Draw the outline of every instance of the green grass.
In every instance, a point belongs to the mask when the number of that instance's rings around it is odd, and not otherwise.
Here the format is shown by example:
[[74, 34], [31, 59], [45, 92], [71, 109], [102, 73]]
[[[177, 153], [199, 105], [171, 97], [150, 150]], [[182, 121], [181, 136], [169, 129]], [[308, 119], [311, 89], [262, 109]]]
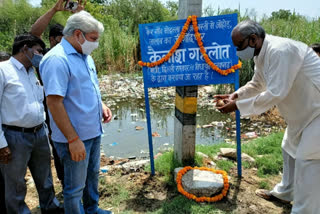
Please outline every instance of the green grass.
[[229, 212], [225, 212], [215, 208], [215, 206], [206, 204], [200, 205], [197, 203], [193, 201], [191, 201], [185, 197], [181, 195], [180, 195], [170, 200], [166, 201], [160, 209], [154, 212], [147, 212], [150, 214], [170, 214], [168, 213], [177, 214], [184, 214], [188, 213], [199, 214], [222, 214], [231, 213]]
[[[254, 163], [242, 162], [244, 168], [251, 168], [255, 167], [258, 168], [258, 176], [263, 177], [270, 175], [275, 175], [282, 171], [282, 155], [281, 144], [283, 136], [283, 132], [279, 132], [270, 135], [266, 137], [261, 137], [242, 145], [242, 153], [245, 153], [253, 157], [257, 161]], [[174, 168], [179, 167], [179, 163], [175, 162], [173, 156], [173, 151], [164, 154], [155, 160], [155, 170], [165, 176], [171, 175]], [[221, 148], [236, 148], [236, 146], [225, 143], [219, 143], [221, 144], [208, 145], [210, 146], [198, 145], [196, 146], [196, 150], [205, 154], [212, 158], [217, 155]], [[218, 168], [228, 171], [234, 166], [235, 168], [236, 162], [229, 160], [217, 160], [216, 163]], [[195, 165], [200, 166], [202, 165], [202, 158], [196, 155], [195, 158]], [[145, 169], [150, 171], [150, 165]]]
[[234, 166], [234, 163], [228, 160], [220, 160], [216, 162], [218, 168], [223, 170], [227, 172], [229, 172], [232, 167]]
[[[164, 184], [170, 193], [164, 201], [152, 200], [143, 197], [144, 191], [149, 191], [148, 187], [152, 188], [156, 186], [148, 186], [138, 187], [133, 184], [109, 183], [103, 179], [100, 180], [100, 194], [104, 199], [100, 201], [101, 207], [106, 208], [111, 207], [122, 210], [120, 213], [128, 214], [140, 212], [152, 214], [183, 214], [187, 213], [198, 214], [230, 214], [234, 213], [235, 205], [225, 206], [225, 202], [219, 202], [212, 204], [200, 204], [188, 199], [177, 192], [176, 185], [173, 179], [173, 172], [175, 168], [180, 166], [178, 162], [174, 160], [174, 155], [173, 151], [169, 151], [158, 157], [155, 161], [155, 168], [157, 175], [158, 185]], [[282, 169], [282, 161], [281, 144], [283, 133], [273, 133], [266, 137], [259, 138], [242, 145], [242, 152], [246, 153], [257, 160], [253, 165], [243, 161], [243, 168], [249, 168], [256, 167], [258, 176], [266, 178], [258, 182], [258, 188], [270, 189], [270, 184], [268, 181], [268, 177], [279, 173]], [[222, 147], [234, 148], [236, 146], [224, 143], [207, 146], [201, 145], [196, 146], [196, 150], [207, 155], [212, 159], [215, 157]], [[229, 172], [231, 168], [236, 167], [236, 162], [231, 160], [216, 160], [217, 168], [225, 170]], [[196, 154], [194, 166], [202, 166], [202, 158]], [[120, 180], [122, 174], [115, 174], [114, 180]], [[144, 169], [150, 172], [150, 165]], [[137, 207], [132, 207], [132, 204]]]
[[[99, 189], [100, 197], [102, 197], [105, 199], [100, 201], [99, 205], [105, 208], [107, 208], [111, 206], [114, 207], [119, 207], [121, 202], [125, 201], [125, 200], [129, 199], [129, 190], [126, 189], [122, 184], [118, 183], [112, 183], [106, 182], [105, 178], [103, 178], [103, 177], [99, 179]], [[119, 175], [114, 175], [117, 176], [121, 176]]]
[[268, 181], [264, 180], [264, 181], [259, 182], [259, 188], [262, 189], [271, 189], [270, 185]]
[[278, 133], [272, 134], [266, 137], [260, 138], [254, 140], [249, 143], [242, 146], [242, 152], [243, 152], [255, 158], [256, 162], [257, 163], [253, 166], [258, 168], [258, 177], [265, 177], [269, 175], [275, 175], [282, 171], [283, 166], [281, 144], [283, 136], [282, 132]]

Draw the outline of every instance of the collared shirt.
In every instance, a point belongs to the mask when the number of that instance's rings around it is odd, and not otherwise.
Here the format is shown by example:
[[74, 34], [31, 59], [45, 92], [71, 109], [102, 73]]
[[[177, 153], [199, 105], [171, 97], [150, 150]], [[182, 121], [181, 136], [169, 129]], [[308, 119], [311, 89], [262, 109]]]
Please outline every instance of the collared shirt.
[[[32, 67], [27, 72], [24, 66], [17, 60], [13, 56], [9, 60], [0, 62], [0, 103], [1, 109], [0, 124], [4, 124], [8, 125], [28, 128], [36, 126], [44, 122], [45, 118], [44, 108], [42, 102], [44, 97], [43, 94], [43, 88], [38, 80]], [[7, 143], [1, 125], [0, 128], [0, 148], [6, 147]]]
[[[40, 72], [44, 86], [46, 96], [51, 95], [56, 95], [64, 97], [63, 103], [72, 125], [79, 136], [81, 140], [87, 140], [98, 136], [102, 134], [102, 126], [101, 122], [102, 118], [102, 105], [95, 65], [93, 59], [89, 56], [78, 53], [74, 48], [67, 40], [63, 38], [62, 41], [49, 51], [43, 58], [40, 64]], [[67, 142], [67, 140], [63, 134], [59, 129], [52, 118], [50, 111], [49, 111], [52, 133], [51, 137], [53, 141], [60, 142]]]
[[[300, 142], [302, 132], [314, 119], [320, 115], [320, 59], [313, 50], [303, 43], [296, 41], [290, 39], [267, 35], [264, 41], [259, 55], [254, 58], [255, 64], [255, 73], [252, 80], [242, 87], [237, 91], [239, 99], [236, 104], [241, 114], [245, 116], [261, 114], [275, 105], [278, 107], [279, 111], [287, 123], [287, 127], [282, 144], [283, 149], [290, 154], [293, 158], [310, 159], [320, 159], [320, 147], [319, 140], [315, 136], [312, 141], [306, 142]], [[319, 133], [319, 127], [315, 127], [314, 133]]]

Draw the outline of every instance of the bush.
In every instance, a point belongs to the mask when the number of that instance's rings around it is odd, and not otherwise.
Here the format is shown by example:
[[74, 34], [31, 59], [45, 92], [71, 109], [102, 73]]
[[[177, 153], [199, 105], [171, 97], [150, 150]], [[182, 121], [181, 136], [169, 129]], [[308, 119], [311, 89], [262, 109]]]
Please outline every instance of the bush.
[[[141, 71], [141, 67], [137, 66], [137, 61], [140, 60], [140, 50], [138, 24], [167, 21], [177, 19], [177, 13], [178, 5], [177, 1], [168, 1], [165, 7], [159, 0], [91, 0], [91, 2], [87, 2], [86, 10], [105, 25], [105, 32], [101, 35], [100, 48], [93, 53], [96, 65], [101, 74], [105, 71], [130, 73], [131, 72]], [[0, 50], [10, 52], [14, 37], [19, 34], [29, 31], [33, 23], [50, 8], [55, 4], [56, 0], [42, 0], [41, 7], [37, 8], [32, 7], [26, 0], [4, 0], [0, 8]], [[282, 10], [272, 13], [272, 17], [264, 17], [260, 22], [265, 29], [267, 33], [290, 38], [310, 44], [320, 41], [320, 19], [314, 20], [309, 20], [304, 17], [286, 10]], [[227, 9], [223, 10], [208, 7], [204, 9], [204, 16], [238, 13], [239, 21], [249, 18], [256, 20], [256, 12], [253, 10], [247, 10], [243, 15], [236, 10]], [[245, 84], [253, 77], [253, 61], [243, 61], [243, 67], [240, 72], [240, 86]], [[70, 15], [70, 12], [59, 12], [54, 17], [50, 24], [58, 23], [65, 25], [67, 19]], [[49, 28], [44, 33], [43, 38], [48, 45], [47, 37]]]
[[104, 70], [116, 72], [123, 72], [128, 73], [136, 70], [136, 61], [135, 63], [136, 56], [137, 40], [134, 36], [128, 35], [119, 27], [119, 23], [117, 20], [110, 17], [108, 20], [108, 24], [104, 25], [106, 26], [104, 33], [101, 36], [100, 40], [99, 49], [93, 53], [93, 57], [95, 60], [98, 70]]

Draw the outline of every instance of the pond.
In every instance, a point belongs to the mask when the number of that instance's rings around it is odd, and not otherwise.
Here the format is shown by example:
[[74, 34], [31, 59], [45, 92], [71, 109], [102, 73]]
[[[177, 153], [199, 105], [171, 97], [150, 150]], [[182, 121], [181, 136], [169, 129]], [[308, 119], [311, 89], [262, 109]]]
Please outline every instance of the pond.
[[[108, 101], [108, 105], [111, 109], [114, 117], [110, 123], [103, 125], [104, 130], [104, 134], [102, 138], [102, 149], [107, 156], [112, 156], [115, 158], [128, 158], [132, 156], [139, 157], [148, 157], [149, 155], [148, 135], [144, 99], [115, 99], [112, 101]], [[158, 101], [150, 100], [152, 132], [159, 135], [159, 137], [153, 137], [153, 142], [154, 154], [165, 151], [173, 147], [174, 143], [174, 98], [168, 99], [165, 101]], [[221, 125], [215, 126], [210, 125], [206, 128], [203, 128], [204, 125], [208, 125], [214, 121], [229, 121], [231, 125], [231, 119], [229, 115], [224, 115], [212, 109], [208, 109], [208, 107], [202, 107], [198, 105], [197, 115], [196, 144], [203, 144], [208, 145], [223, 142], [228, 136], [228, 130], [231, 130], [226, 126]], [[142, 130], [136, 130], [136, 128], [140, 129]]]

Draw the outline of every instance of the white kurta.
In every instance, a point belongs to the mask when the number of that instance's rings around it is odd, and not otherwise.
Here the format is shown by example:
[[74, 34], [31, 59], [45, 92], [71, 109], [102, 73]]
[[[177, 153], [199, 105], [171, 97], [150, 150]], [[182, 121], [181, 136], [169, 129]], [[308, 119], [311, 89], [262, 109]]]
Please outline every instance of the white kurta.
[[266, 35], [260, 52], [258, 56], [254, 58], [255, 64], [255, 73], [252, 80], [238, 90], [237, 89], [238, 98], [236, 104], [242, 116], [257, 115], [263, 113], [275, 105], [278, 107], [279, 111], [287, 123], [287, 127], [283, 141], [282, 147], [291, 157], [305, 160], [310, 159], [320, 159], [320, 141], [317, 133], [319, 133], [319, 127], [314, 126], [314, 137], [310, 136], [305, 143], [301, 138], [302, 132], [316, 117], [320, 115], [320, 59], [313, 50], [303, 43], [289, 39], [270, 35]]

